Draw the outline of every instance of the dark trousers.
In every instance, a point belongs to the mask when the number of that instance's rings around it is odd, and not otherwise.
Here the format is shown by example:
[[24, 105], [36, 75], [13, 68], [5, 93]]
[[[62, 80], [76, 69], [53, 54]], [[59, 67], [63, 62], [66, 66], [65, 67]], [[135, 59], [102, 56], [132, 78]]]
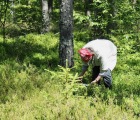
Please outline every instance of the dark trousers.
[[[112, 88], [112, 79], [111, 70], [109, 69], [102, 75], [104, 84], [106, 88]], [[99, 74], [100, 72], [100, 66], [94, 66], [92, 70], [92, 80], [95, 80]], [[100, 83], [102, 82], [98, 81], [98, 85], [102, 84]]]

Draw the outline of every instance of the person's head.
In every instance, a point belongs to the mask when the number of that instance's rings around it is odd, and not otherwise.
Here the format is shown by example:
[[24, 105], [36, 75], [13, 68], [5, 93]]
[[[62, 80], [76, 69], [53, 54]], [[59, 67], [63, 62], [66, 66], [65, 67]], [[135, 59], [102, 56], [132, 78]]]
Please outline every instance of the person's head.
[[87, 62], [91, 60], [93, 55], [93, 54], [89, 49], [83, 48], [78, 51], [82, 60], [82, 61]]

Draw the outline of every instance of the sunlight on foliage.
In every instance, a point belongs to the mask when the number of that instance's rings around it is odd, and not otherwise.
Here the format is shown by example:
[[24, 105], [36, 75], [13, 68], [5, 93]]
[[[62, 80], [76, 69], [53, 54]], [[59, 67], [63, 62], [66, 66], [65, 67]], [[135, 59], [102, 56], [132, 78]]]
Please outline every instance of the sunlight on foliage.
[[[122, 36], [122, 41], [117, 40], [121, 38], [112, 36], [112, 41], [117, 45], [118, 49], [118, 58], [117, 65], [112, 74], [113, 78], [113, 86], [112, 90], [106, 89], [102, 84], [101, 86], [95, 85], [90, 85], [87, 87], [79, 82], [78, 78], [78, 74], [81, 69], [81, 65], [80, 58], [77, 52], [85, 43], [84, 41], [80, 41], [79, 36], [76, 37], [74, 41], [75, 45], [75, 66], [71, 68], [59, 66], [50, 68], [51, 64], [57, 64], [58, 53], [56, 54], [58, 46], [58, 37], [51, 33], [46, 35], [36, 35], [30, 34], [24, 37], [22, 36], [17, 39], [8, 39], [7, 42], [6, 47], [1, 44], [0, 47], [1, 62], [0, 69], [0, 94], [1, 92], [0, 101], [0, 120], [7, 120], [9, 119], [14, 120], [24, 120], [31, 119], [29, 120], [39, 119], [50, 119], [54, 120], [59, 119], [65, 120], [66, 119], [87, 120], [85, 119], [94, 120], [103, 119], [107, 120], [109, 119], [113, 120], [117, 119], [120, 120], [124, 119], [129, 120], [138, 120], [140, 115], [140, 104], [139, 100], [140, 82], [140, 75], [139, 77], [140, 69], [139, 67], [140, 63], [139, 53], [136, 48], [136, 42], [133, 41], [131, 37]], [[84, 79], [88, 84], [90, 77], [90, 68]]]

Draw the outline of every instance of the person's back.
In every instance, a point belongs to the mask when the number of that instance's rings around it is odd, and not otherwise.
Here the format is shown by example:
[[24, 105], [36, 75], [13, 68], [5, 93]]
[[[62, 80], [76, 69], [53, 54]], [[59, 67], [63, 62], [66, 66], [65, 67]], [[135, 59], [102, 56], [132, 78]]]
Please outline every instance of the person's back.
[[87, 43], [83, 48], [92, 48], [95, 53], [95, 54], [104, 56], [108, 57], [109, 56], [117, 53], [117, 49], [115, 45], [110, 41], [105, 39], [95, 39], [97, 40], [93, 40]]
[[101, 77], [102, 77], [104, 82], [105, 86], [110, 88], [112, 84], [112, 79], [111, 72], [114, 68], [116, 66], [117, 58], [117, 48], [111, 41], [104, 39], [97, 39], [89, 42], [81, 49], [79, 51], [80, 56], [84, 63], [83, 65], [81, 74], [78, 76], [83, 76], [87, 70], [88, 67], [91, 62], [93, 65], [93, 75], [91, 84], [97, 83], [100, 82]]

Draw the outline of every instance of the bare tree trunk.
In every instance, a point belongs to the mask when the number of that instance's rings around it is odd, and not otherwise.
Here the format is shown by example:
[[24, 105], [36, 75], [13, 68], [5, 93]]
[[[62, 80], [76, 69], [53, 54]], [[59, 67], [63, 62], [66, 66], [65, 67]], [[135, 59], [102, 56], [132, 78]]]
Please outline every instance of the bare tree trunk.
[[48, 7], [49, 13], [52, 13], [53, 11], [53, 0], [48, 0]]
[[[9, 5], [9, 1], [7, 0], [5, 0], [3, 3], [3, 4], [0, 9], [0, 23], [1, 23], [0, 27], [2, 27], [3, 39], [4, 44], [6, 41], [6, 22], [7, 14], [7, 10]], [[3, 19], [3, 20], [2, 21], [2, 19]]]
[[74, 54], [73, 41], [73, 31], [72, 33], [73, 29], [73, 0], [61, 0], [60, 11], [60, 38], [59, 51], [60, 65], [66, 67], [66, 58], [68, 61], [68, 67], [72, 67], [74, 64], [73, 58]]
[[87, 16], [91, 16], [91, 5], [93, 1], [91, 0], [85, 0], [85, 15]]
[[10, 0], [11, 4], [10, 7], [11, 5], [10, 10], [10, 11], [12, 18], [12, 20], [11, 20], [13, 24], [15, 22], [14, 15], [14, 8], [13, 10], [14, 6], [14, 0]]
[[48, 0], [42, 0], [42, 18], [43, 16], [42, 21], [42, 33], [45, 33], [49, 31], [49, 24], [50, 20], [49, 15]]

